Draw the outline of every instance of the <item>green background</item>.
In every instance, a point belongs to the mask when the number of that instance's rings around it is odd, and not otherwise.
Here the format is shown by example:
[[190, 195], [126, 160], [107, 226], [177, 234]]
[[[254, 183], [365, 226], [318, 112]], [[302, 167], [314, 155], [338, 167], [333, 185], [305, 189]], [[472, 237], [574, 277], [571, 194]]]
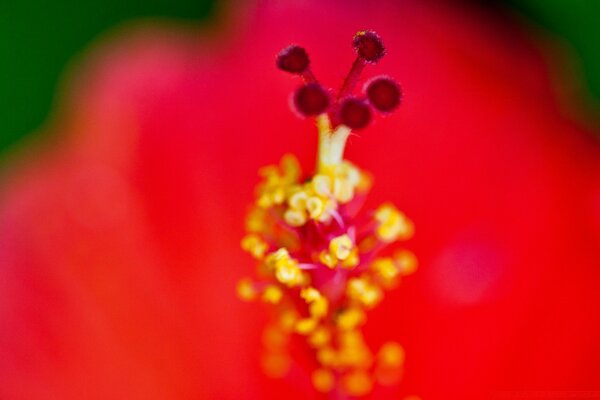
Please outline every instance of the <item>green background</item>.
[[[33, 132], [45, 121], [51, 109], [59, 80], [68, 62], [98, 35], [121, 22], [134, 18], [153, 17], [167, 17], [188, 20], [208, 20], [214, 13], [216, 0], [72, 0], [54, 1], [0, 0], [0, 155], [4, 154], [15, 142]], [[595, 99], [600, 99], [600, 0], [507, 0], [493, 3], [494, 10], [500, 12], [507, 11], [520, 13], [530, 23], [535, 24], [569, 42], [579, 57], [588, 90]]]

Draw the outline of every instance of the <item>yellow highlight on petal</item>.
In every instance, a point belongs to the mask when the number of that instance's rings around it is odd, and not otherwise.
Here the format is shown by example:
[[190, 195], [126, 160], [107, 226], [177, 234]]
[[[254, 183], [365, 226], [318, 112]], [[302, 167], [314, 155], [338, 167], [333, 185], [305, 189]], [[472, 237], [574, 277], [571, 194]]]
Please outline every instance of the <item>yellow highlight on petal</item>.
[[335, 378], [333, 374], [330, 370], [323, 368], [319, 368], [313, 372], [311, 377], [314, 388], [318, 391], [324, 393], [328, 393], [334, 388], [335, 384]]

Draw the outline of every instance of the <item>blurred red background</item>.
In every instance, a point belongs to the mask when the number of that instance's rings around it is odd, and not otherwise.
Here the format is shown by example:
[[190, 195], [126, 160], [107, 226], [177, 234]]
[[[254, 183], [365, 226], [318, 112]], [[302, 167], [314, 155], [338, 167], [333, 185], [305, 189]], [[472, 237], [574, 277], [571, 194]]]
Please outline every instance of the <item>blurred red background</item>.
[[236, 280], [252, 271], [253, 263], [238, 247], [258, 168], [291, 151], [299, 155], [306, 169], [313, 165], [317, 133], [311, 122], [298, 120], [289, 108], [289, 95], [298, 83], [274, 68], [274, 54], [288, 43], [300, 43], [309, 50], [316, 75], [327, 85], [338, 86], [352, 63], [351, 37], [358, 29], [374, 29], [384, 37], [389, 54], [364, 77], [385, 72], [399, 80], [406, 94], [401, 110], [351, 139], [347, 157], [376, 177], [369, 206], [391, 199], [416, 223], [417, 234], [408, 246], [420, 259], [420, 270], [370, 314], [365, 334], [373, 346], [391, 338], [401, 341], [407, 352], [406, 374], [400, 387], [376, 390], [371, 398], [395, 398], [414, 393], [425, 399], [482, 399], [509, 391], [574, 391], [600, 389], [600, 316], [596, 310], [600, 299], [600, 148], [596, 139], [561, 108], [543, 56], [519, 27], [494, 20], [476, 10], [432, 2], [309, 2], [233, 7], [221, 28], [208, 32], [159, 23], [130, 27], [93, 49], [77, 67], [49, 130], [55, 138], [22, 151], [4, 172], [0, 216], [0, 399], [223, 399], [316, 398], [299, 364], [289, 379], [270, 380], [260, 373], [260, 332], [267, 315], [259, 305], [242, 303], [234, 296]]

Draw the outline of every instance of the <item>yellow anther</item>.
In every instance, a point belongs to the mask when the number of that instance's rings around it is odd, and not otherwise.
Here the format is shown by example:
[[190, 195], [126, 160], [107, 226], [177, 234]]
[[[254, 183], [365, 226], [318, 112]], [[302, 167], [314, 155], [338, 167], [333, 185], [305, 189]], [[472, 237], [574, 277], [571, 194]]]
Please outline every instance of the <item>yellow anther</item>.
[[296, 332], [303, 335], [307, 335], [314, 331], [318, 324], [317, 320], [310, 318], [304, 318], [297, 321], [295, 328]]
[[386, 342], [380, 349], [378, 353], [378, 362], [382, 367], [391, 368], [395, 368], [400, 367], [404, 363], [405, 355], [404, 348], [403, 350], [402, 346], [395, 342]]
[[324, 210], [324, 203], [320, 198], [315, 196], [311, 196], [307, 201], [306, 204], [306, 208], [309, 214], [309, 215], [312, 219], [316, 219], [320, 217]]
[[327, 314], [328, 308], [328, 302], [326, 298], [322, 296], [320, 292], [313, 288], [306, 288], [301, 291], [301, 297], [309, 304], [309, 312], [312, 318], [317, 319], [323, 318]]
[[392, 204], [384, 204], [377, 209], [375, 213], [375, 218], [378, 223], [376, 230], [377, 235], [379, 239], [385, 242], [392, 242], [398, 239], [408, 239], [414, 234], [414, 228], [412, 222], [402, 213], [396, 209]]
[[415, 255], [411, 252], [407, 250], [401, 250], [396, 253], [394, 257], [397, 264], [400, 272], [403, 276], [412, 274], [417, 270], [418, 266], [418, 261]]
[[348, 283], [347, 289], [347, 293], [350, 298], [359, 301], [364, 305], [369, 308], [374, 306], [381, 300], [383, 295], [381, 291], [378, 287], [371, 284], [363, 278], [352, 278]]
[[353, 243], [350, 237], [346, 234], [334, 238], [330, 242], [329, 247], [330, 253], [334, 256], [339, 260], [345, 260], [351, 253], [353, 249]]
[[383, 258], [379, 258], [373, 261], [371, 268], [376, 274], [384, 283], [389, 284], [393, 282], [398, 276], [399, 272], [398, 268], [391, 258], [387, 257]]
[[260, 196], [257, 200], [256, 204], [261, 208], [265, 209], [271, 207], [273, 203], [271, 196], [265, 193]]
[[354, 196], [354, 187], [351, 182], [347, 180], [338, 178], [334, 180], [334, 188], [333, 193], [335, 198], [341, 203], [346, 203], [350, 201]]
[[309, 312], [312, 317], [318, 319], [323, 318], [326, 314], [327, 316], [328, 308], [328, 302], [326, 298], [324, 297], [320, 297], [320, 298], [311, 303], [309, 307]]
[[362, 370], [355, 370], [345, 375], [342, 379], [342, 386], [347, 394], [354, 396], [363, 396], [367, 394], [372, 390], [373, 382], [371, 378], [368, 373]]
[[306, 223], [307, 219], [306, 213], [303, 210], [289, 209], [284, 213], [284, 219], [287, 224], [293, 227], [296, 227], [304, 225]]
[[348, 331], [344, 331], [339, 334], [339, 341], [341, 346], [347, 347], [351, 347], [364, 346], [364, 339], [360, 331], [354, 330], [350, 330]]
[[339, 364], [348, 367], [357, 367], [368, 368], [372, 365], [373, 357], [369, 349], [365, 344], [361, 333], [359, 331], [350, 331], [342, 332], [339, 337], [340, 350], [338, 357]]
[[354, 248], [353, 248], [349, 255], [342, 263], [342, 267], [351, 269], [352, 268], [356, 267], [359, 263], [360, 262], [360, 258], [358, 253], [358, 249]]
[[308, 197], [307, 193], [303, 190], [301, 190], [291, 195], [288, 201], [290, 208], [297, 210], [302, 210], [304, 209], [306, 205], [306, 201]]
[[317, 351], [317, 359], [320, 364], [324, 366], [331, 367], [337, 365], [337, 354], [335, 350], [331, 347], [323, 347]]
[[318, 174], [313, 177], [312, 182], [312, 187], [315, 193], [320, 196], [327, 197], [331, 195], [331, 179], [329, 176], [322, 174]]
[[293, 259], [290, 256], [286, 249], [282, 248], [270, 254], [265, 258], [265, 264], [274, 270], [276, 279], [280, 282], [290, 287], [302, 285], [306, 280], [302, 271], [298, 266], [298, 263]]
[[369, 174], [364, 171], [360, 171], [360, 177], [357, 186], [357, 190], [362, 192], [366, 192], [367, 191], [371, 188], [373, 179]]
[[317, 289], [310, 287], [309, 288], [305, 288], [301, 290], [300, 294], [303, 299], [307, 302], [309, 303], [321, 298], [321, 294]]
[[290, 154], [285, 154], [282, 158], [280, 162], [280, 167], [287, 182], [296, 182], [299, 178], [301, 173], [301, 169], [298, 160], [294, 155]]
[[262, 294], [262, 300], [267, 303], [275, 304], [279, 303], [279, 302], [283, 296], [283, 293], [281, 289], [277, 286], [273, 285], [268, 285]]
[[355, 308], [349, 308], [340, 313], [337, 318], [337, 324], [340, 329], [345, 330], [351, 330], [364, 323], [366, 318], [364, 313], [361, 309]]
[[272, 196], [272, 200], [274, 204], [280, 204], [284, 202], [285, 198], [285, 188], [283, 187], [278, 187], [273, 191]]
[[240, 299], [248, 301], [255, 299], [257, 295], [257, 291], [255, 289], [251, 280], [246, 277], [238, 282], [237, 287], [237, 293]]
[[347, 293], [350, 298], [355, 299], [359, 299], [362, 294], [367, 290], [368, 286], [367, 282], [361, 278], [353, 278], [348, 281], [347, 288]]
[[371, 308], [378, 304], [383, 298], [383, 294], [380, 288], [376, 286], [370, 286], [361, 297], [361, 301], [367, 308]]
[[268, 244], [264, 241], [256, 234], [249, 234], [242, 239], [241, 244], [242, 249], [250, 253], [254, 258], [259, 259], [263, 259], [264, 255], [268, 248]]
[[326, 251], [322, 251], [319, 256], [320, 261], [325, 265], [330, 268], [334, 268], [337, 264], [337, 260], [330, 252]]
[[269, 208], [275, 205], [281, 204], [285, 202], [287, 193], [295, 186], [297, 186], [297, 181], [300, 175], [300, 169], [297, 160], [292, 156], [287, 155], [282, 158], [279, 167], [275, 166], [270, 166], [262, 168], [259, 173], [264, 179], [258, 188], [258, 196], [257, 205], [262, 208]]
[[298, 314], [295, 310], [287, 309], [281, 313], [279, 320], [279, 324], [284, 331], [293, 331], [299, 318]]
[[348, 347], [344, 348], [339, 352], [338, 357], [338, 362], [340, 366], [351, 367], [359, 367], [368, 368], [372, 363], [372, 356], [370, 352], [363, 346], [361, 347]]
[[254, 207], [248, 214], [246, 218], [245, 224], [246, 226], [246, 230], [252, 233], [260, 233], [265, 231], [268, 227], [266, 211], [262, 208]]
[[308, 339], [310, 344], [315, 347], [319, 348], [329, 344], [331, 340], [331, 334], [327, 328], [323, 327], [319, 327], [310, 335]]
[[328, 393], [334, 388], [335, 384], [335, 378], [333, 374], [330, 370], [323, 368], [319, 368], [313, 372], [311, 378], [313, 386], [317, 391], [324, 393]]
[[301, 285], [303, 281], [302, 272], [298, 267], [296, 262], [289, 261], [291, 262], [281, 264], [277, 266], [276, 270], [275, 275], [278, 281], [290, 287], [297, 286]]

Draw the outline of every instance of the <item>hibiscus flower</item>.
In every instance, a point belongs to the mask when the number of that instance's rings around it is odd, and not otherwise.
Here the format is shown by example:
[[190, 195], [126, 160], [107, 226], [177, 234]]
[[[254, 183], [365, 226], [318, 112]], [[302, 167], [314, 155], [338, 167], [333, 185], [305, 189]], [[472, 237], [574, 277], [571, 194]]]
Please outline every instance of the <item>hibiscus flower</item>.
[[406, 99], [393, 117], [383, 118], [348, 142], [347, 158], [368, 169], [375, 179], [367, 207], [390, 200], [409, 215], [417, 228], [409, 247], [419, 256], [420, 270], [370, 313], [364, 336], [375, 346], [393, 338], [404, 345], [407, 360], [401, 385], [373, 390], [371, 398], [397, 398], [415, 393], [425, 399], [475, 399], [506, 395], [506, 391], [594, 389], [598, 376], [600, 317], [595, 312], [600, 286], [600, 161], [598, 141], [561, 111], [543, 57], [515, 26], [506, 27], [468, 8], [421, 2], [305, 2], [294, 4], [237, 5], [223, 26], [211, 32], [155, 23], [127, 28], [86, 55], [71, 79], [56, 115], [44, 130], [50, 139], [16, 158], [4, 174], [0, 213], [0, 397], [4, 399], [222, 399], [317, 398], [302, 363], [279, 381], [266, 377], [260, 369], [261, 332], [268, 315], [258, 306], [238, 301], [234, 293], [238, 279], [254, 267], [239, 247], [247, 204], [251, 201], [259, 167], [275, 162], [286, 152], [296, 153], [305, 169], [313, 165], [317, 139], [312, 121], [300, 121], [289, 109], [288, 97], [298, 84], [275, 69], [273, 55], [290, 43], [300, 43], [311, 51], [315, 73], [325, 82], [341, 82], [353, 60], [348, 38], [360, 29], [374, 29], [384, 37], [391, 53], [365, 76], [388, 72], [402, 83]]

